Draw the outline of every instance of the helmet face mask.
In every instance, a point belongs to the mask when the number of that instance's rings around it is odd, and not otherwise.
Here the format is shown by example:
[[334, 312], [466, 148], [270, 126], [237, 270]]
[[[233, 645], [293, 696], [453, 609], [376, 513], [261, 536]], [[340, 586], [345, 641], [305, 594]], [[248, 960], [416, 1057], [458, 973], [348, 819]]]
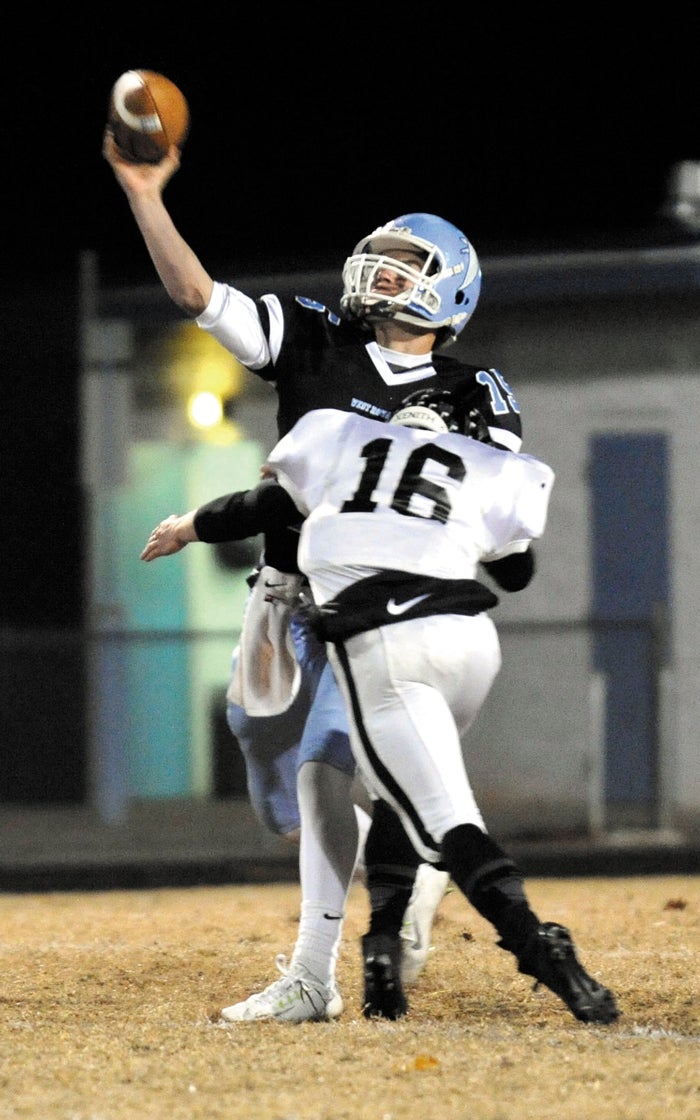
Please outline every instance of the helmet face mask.
[[[389, 254], [361, 253], [348, 258], [343, 273], [344, 286], [349, 298], [348, 305], [351, 309], [357, 306], [359, 314], [365, 317], [394, 318], [401, 319], [402, 309], [414, 310], [422, 307], [427, 314], [438, 313], [440, 301], [429, 280], [430, 266], [434, 260], [434, 253], [430, 254], [423, 267], [419, 270]], [[395, 295], [387, 296], [375, 290], [379, 275], [386, 270], [390, 270], [406, 283], [405, 289]], [[351, 302], [354, 296], [358, 298], [358, 303]]]
[[[343, 294], [340, 306], [347, 316], [370, 320], [392, 319], [446, 335], [445, 341], [453, 341], [464, 327], [476, 308], [481, 284], [481, 273], [477, 255], [465, 235], [445, 220], [429, 214], [414, 214], [400, 217], [378, 229], [358, 243], [343, 267]], [[407, 286], [396, 294], [388, 295], [376, 290], [379, 274], [391, 269]], [[423, 262], [420, 269], [391, 255], [399, 250], [417, 255]]]

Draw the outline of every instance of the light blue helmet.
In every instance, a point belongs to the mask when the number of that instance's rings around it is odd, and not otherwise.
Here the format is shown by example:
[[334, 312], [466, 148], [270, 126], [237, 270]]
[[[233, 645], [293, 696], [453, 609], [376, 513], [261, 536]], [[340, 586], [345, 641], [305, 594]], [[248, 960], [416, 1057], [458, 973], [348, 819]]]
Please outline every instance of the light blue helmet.
[[[378, 228], [359, 242], [343, 267], [343, 293], [341, 307], [346, 315], [368, 320], [389, 318], [435, 330], [439, 336], [439, 344], [455, 340], [474, 312], [480, 294], [481, 272], [477, 254], [466, 236], [448, 221], [426, 212], [401, 216]], [[378, 272], [388, 266], [410, 280], [410, 286], [398, 295], [389, 297], [373, 291]], [[399, 248], [413, 250], [426, 257], [420, 270], [391, 259], [391, 251]]]

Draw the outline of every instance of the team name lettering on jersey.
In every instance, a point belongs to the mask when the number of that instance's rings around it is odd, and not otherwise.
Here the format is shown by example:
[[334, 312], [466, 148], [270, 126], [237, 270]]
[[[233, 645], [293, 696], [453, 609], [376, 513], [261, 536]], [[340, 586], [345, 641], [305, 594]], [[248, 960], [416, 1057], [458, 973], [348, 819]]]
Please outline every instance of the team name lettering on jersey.
[[391, 417], [392, 412], [388, 410], [353, 397], [351, 401], [351, 406], [354, 411], [376, 418], [387, 420]]

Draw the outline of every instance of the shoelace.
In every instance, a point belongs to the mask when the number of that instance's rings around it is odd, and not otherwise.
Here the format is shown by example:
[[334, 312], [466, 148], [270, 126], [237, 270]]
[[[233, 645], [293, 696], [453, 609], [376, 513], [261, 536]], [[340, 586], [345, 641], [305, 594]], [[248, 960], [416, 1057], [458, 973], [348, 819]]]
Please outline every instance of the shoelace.
[[287, 956], [283, 953], [279, 953], [275, 959], [275, 964], [281, 975], [280, 979], [274, 982], [258, 995], [267, 997], [271, 994], [276, 992], [282, 990], [284, 986], [290, 982], [298, 983], [305, 992], [321, 987], [320, 983], [315, 983], [300, 973], [295, 971], [293, 964], [288, 964]]
[[275, 959], [276, 966], [282, 975], [279, 979], [273, 982], [263, 990], [248, 997], [247, 1003], [266, 1001], [272, 996], [281, 991], [285, 984], [290, 979], [296, 979], [296, 977], [290, 977], [287, 965], [287, 958], [285, 954], [279, 954]]
[[278, 970], [282, 975], [282, 979], [275, 982], [276, 984], [280, 984], [283, 979], [297, 979], [298, 977], [291, 975], [291, 966], [288, 962], [287, 957], [284, 953], [279, 953], [275, 959], [275, 964]]
[[260, 1003], [265, 1003], [281, 994], [290, 983], [299, 985], [302, 992], [306, 995], [325, 998], [327, 992], [322, 985], [296, 971], [293, 964], [289, 965], [285, 954], [281, 953], [275, 959], [275, 964], [281, 974], [280, 978], [272, 983], [262, 991], [254, 994], [249, 997], [246, 1003], [256, 1006]]

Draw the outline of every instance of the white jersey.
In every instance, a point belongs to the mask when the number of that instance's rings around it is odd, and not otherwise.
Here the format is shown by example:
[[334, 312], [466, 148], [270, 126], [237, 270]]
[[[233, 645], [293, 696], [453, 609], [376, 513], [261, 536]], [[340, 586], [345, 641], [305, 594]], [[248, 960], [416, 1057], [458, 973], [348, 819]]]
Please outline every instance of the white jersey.
[[544, 532], [554, 475], [550, 467], [530, 455], [504, 451], [458, 434], [441, 434], [378, 421], [333, 409], [321, 409], [305, 414], [275, 447], [267, 462], [306, 519], [301, 532], [299, 566], [308, 578], [317, 604], [322, 604], [349, 585], [376, 572], [394, 570], [447, 580], [474, 580], [479, 562], [495, 560], [524, 549]]

